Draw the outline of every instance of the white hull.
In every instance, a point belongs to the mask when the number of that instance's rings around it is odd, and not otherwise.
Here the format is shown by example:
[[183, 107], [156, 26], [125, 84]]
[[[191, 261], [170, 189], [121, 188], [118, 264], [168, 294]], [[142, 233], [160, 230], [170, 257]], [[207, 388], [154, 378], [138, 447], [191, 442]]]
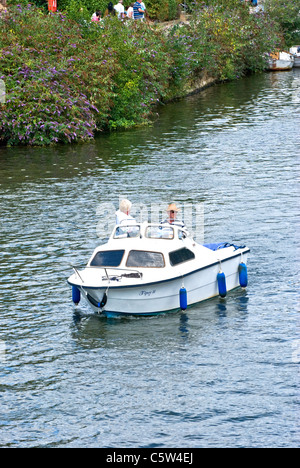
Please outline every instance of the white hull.
[[298, 50], [300, 46], [295, 46], [291, 48], [290, 47], [290, 52], [294, 57], [294, 67], [299, 68], [300, 68], [300, 52], [298, 52]]
[[[217, 278], [220, 268], [219, 262], [214, 264], [200, 269], [187, 275], [183, 278], [179, 277], [161, 282], [155, 282], [146, 284], [130, 286], [110, 286], [108, 290], [104, 287], [98, 288], [80, 287], [82, 295], [94, 312], [100, 313], [106, 316], [119, 315], [152, 315], [171, 311], [180, 310], [180, 306], [179, 291], [183, 284], [187, 291], [187, 300], [188, 306], [201, 302], [219, 295]], [[238, 269], [241, 262], [241, 253], [237, 254], [222, 261], [222, 270], [225, 274], [227, 291], [232, 290], [240, 286]], [[100, 303], [106, 290], [107, 292], [107, 302], [103, 310], [93, 304], [89, 298], [93, 297], [93, 302]], [[246, 263], [248, 252], [243, 252], [243, 262]]]
[[300, 54], [297, 55], [299, 56], [294, 56], [294, 67], [296, 68], [300, 68]]
[[292, 69], [294, 65], [294, 61], [278, 60], [274, 59], [270, 59], [269, 62], [269, 70], [272, 71], [288, 71]]
[[[225, 296], [227, 292], [238, 287], [240, 283], [246, 287], [247, 281], [242, 278], [247, 274], [245, 264], [239, 268], [241, 263], [246, 264], [249, 249], [245, 246], [241, 247], [226, 243], [203, 245], [197, 244], [184, 228], [168, 225], [143, 223], [134, 225], [117, 225], [107, 243], [96, 248], [86, 267], [82, 271], [74, 266], [74, 273], [67, 282], [72, 286], [72, 297], [75, 304], [79, 303], [81, 297], [85, 299], [93, 311], [106, 316], [117, 315], [152, 315], [181, 309], [219, 295]], [[224, 274], [227, 282], [224, 286]], [[219, 275], [221, 269], [223, 274]]]
[[292, 55], [285, 52], [280, 52], [275, 59], [275, 57], [269, 57], [268, 62], [268, 69], [271, 71], [288, 71], [292, 69], [294, 65], [294, 58]]

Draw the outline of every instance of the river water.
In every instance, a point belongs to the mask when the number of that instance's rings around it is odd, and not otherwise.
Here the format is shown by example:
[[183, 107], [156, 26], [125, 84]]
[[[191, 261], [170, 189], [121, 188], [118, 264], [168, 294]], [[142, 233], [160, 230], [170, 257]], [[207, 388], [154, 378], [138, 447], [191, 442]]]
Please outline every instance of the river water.
[[[299, 187], [300, 70], [284, 73], [264, 74], [212, 87], [199, 94], [161, 108], [153, 126], [122, 133], [100, 136], [95, 142], [85, 145], [51, 148], [0, 148], [1, 263], [0, 268], [0, 447], [295, 447], [299, 446], [299, 374], [300, 350], [298, 293], [299, 289]], [[207, 242], [227, 241], [245, 244], [252, 249], [248, 267], [249, 284], [247, 291], [235, 290], [224, 300], [216, 298], [179, 313], [146, 318], [106, 319], [93, 315], [82, 302], [75, 311], [66, 281], [71, 272], [70, 264], [84, 264], [96, 246], [103, 241], [109, 227], [107, 219], [122, 196], [128, 197], [141, 212], [174, 201], [183, 207], [201, 208], [204, 215], [204, 231], [192, 220], [196, 232]]]

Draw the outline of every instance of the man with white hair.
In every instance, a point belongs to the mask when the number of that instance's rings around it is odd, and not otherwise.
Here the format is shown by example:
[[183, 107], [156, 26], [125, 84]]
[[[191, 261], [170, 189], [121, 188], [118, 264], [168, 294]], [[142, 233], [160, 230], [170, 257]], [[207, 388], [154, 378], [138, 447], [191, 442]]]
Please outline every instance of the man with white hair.
[[136, 222], [134, 218], [130, 216], [130, 212], [132, 204], [129, 200], [125, 199], [120, 202], [119, 210], [116, 213], [116, 224], [125, 224], [127, 225], [136, 224]]

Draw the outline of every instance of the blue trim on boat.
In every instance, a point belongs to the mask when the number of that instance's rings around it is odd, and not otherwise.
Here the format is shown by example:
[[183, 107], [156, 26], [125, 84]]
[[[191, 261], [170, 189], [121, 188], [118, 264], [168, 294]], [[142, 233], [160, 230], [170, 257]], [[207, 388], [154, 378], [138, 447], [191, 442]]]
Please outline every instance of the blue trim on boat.
[[177, 309], [174, 309], [163, 311], [145, 313], [133, 312], [127, 312], [129, 313], [123, 312], [115, 312], [103, 310], [100, 314], [106, 317], [106, 318], [125, 317], [130, 317], [134, 316], [145, 317], [157, 316], [159, 315], [179, 312], [182, 309], [178, 308], [175, 308]]
[[234, 247], [235, 250], [243, 249], [247, 247], [245, 246], [238, 246], [234, 244], [226, 242], [221, 242], [223, 243], [215, 243], [203, 244], [204, 247], [208, 248], [213, 251], [215, 251], [226, 248], [230, 247]]
[[[156, 316], [164, 314], [175, 313], [181, 312], [182, 313], [186, 313], [186, 310], [191, 309], [191, 308], [203, 303], [206, 302], [214, 300], [217, 298], [220, 298], [219, 293], [215, 295], [210, 297], [187, 305], [187, 309], [183, 312], [179, 307], [175, 309], [170, 309], [162, 311], [145, 313], [133, 312], [119, 312], [107, 311], [105, 310], [101, 311], [100, 315], [105, 317], [108, 318], [114, 318], [119, 316], [122, 317], [133, 317], [131, 316], [140, 317], [145, 317]], [[230, 290], [230, 293], [240, 288], [238, 286]]]
[[[110, 290], [111, 288], [115, 289], [134, 288], [143, 286], [144, 287], [154, 285], [159, 283], [160, 284], [181, 279], [182, 279], [182, 275], [176, 277], [160, 281], [157, 281], [149, 283], [142, 283], [141, 285], [133, 284], [135, 285], [117, 286], [110, 284]], [[219, 265], [219, 261], [217, 261], [204, 267], [197, 269], [183, 275], [185, 277], [189, 276], [198, 272], [214, 266]], [[250, 249], [246, 249], [248, 250], [243, 251], [223, 260], [222, 259], [222, 264], [235, 258], [240, 256], [242, 252], [243, 254], [250, 253]], [[80, 285], [84, 290], [89, 289], [102, 290], [100, 289], [106, 290], [106, 286], [100, 287], [94, 287], [90, 286]], [[72, 286], [77, 284], [74, 284], [68, 281], [68, 284]]]

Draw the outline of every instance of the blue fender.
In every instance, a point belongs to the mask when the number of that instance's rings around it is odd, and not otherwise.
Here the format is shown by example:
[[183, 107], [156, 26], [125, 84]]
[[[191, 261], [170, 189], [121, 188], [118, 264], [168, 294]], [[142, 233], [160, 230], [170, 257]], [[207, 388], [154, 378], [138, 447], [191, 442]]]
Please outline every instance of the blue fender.
[[247, 268], [246, 264], [242, 262], [242, 264], [241, 262], [238, 269], [239, 273], [239, 279], [240, 285], [242, 288], [246, 288], [248, 284], [248, 277]]
[[72, 286], [72, 299], [75, 305], [78, 305], [80, 301], [81, 297], [81, 295], [80, 290], [76, 287], [78, 286]]
[[217, 281], [218, 285], [219, 295], [223, 298], [225, 298], [227, 294], [226, 279], [224, 272], [220, 271], [217, 276]]
[[179, 292], [180, 300], [180, 306], [181, 310], [186, 310], [187, 308], [187, 291], [185, 287], [182, 287]]

